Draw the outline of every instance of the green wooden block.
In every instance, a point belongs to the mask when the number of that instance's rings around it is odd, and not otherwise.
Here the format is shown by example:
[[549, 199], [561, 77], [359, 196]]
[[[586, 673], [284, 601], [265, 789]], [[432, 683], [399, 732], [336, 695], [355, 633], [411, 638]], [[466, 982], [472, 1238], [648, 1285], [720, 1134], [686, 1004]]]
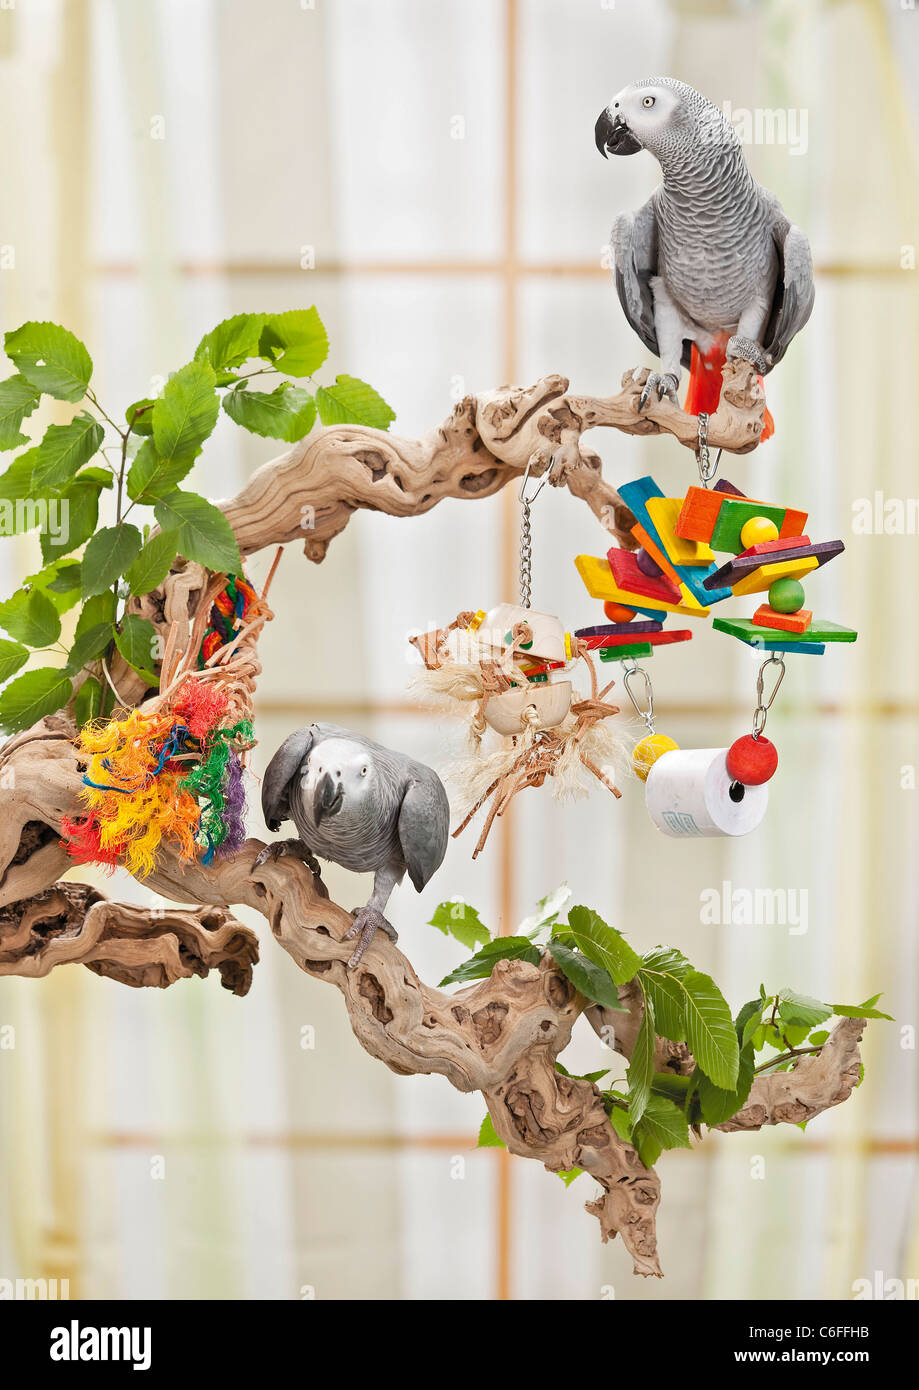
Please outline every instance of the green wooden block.
[[653, 647], [647, 643], [638, 643], [599, 649], [599, 655], [601, 662], [607, 663], [633, 657], [647, 658], [653, 656]]
[[754, 517], [764, 517], [773, 521], [780, 533], [784, 522], [786, 511], [785, 507], [761, 504], [753, 501], [727, 500], [720, 507], [709, 543], [713, 550], [738, 553], [745, 548], [740, 535], [742, 528], [747, 521]]
[[814, 619], [804, 633], [797, 634], [779, 629], [761, 626], [747, 619], [715, 618], [712, 629], [721, 631], [752, 644], [760, 645], [764, 642], [779, 643], [790, 648], [799, 643], [853, 642], [857, 639], [857, 631], [825, 620]]

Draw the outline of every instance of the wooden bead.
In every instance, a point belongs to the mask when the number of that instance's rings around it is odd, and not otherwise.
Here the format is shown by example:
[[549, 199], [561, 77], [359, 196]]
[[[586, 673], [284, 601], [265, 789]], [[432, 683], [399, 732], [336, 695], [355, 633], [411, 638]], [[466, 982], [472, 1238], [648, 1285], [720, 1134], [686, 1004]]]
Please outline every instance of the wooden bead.
[[803, 606], [805, 598], [805, 591], [803, 586], [799, 581], [792, 578], [783, 578], [775, 581], [768, 590], [768, 601], [771, 608], [780, 613], [791, 614], [798, 612]]
[[745, 735], [735, 741], [727, 751], [726, 760], [727, 771], [732, 780], [747, 786], [756, 786], [767, 782], [774, 774], [777, 768], [778, 759], [776, 747], [763, 734], [756, 738], [751, 735]]
[[629, 608], [610, 600], [604, 603], [604, 614], [611, 623], [629, 623], [635, 616], [635, 610]]
[[636, 551], [636, 561], [641, 572], [650, 578], [654, 578], [661, 575], [663, 572], [662, 568], [643, 546]]
[[744, 523], [740, 531], [740, 538], [744, 549], [748, 549], [753, 546], [778, 539], [780, 531], [774, 520], [762, 516], [754, 516]]
[[678, 750], [678, 744], [671, 738], [665, 735], [657, 734], [652, 734], [641, 739], [633, 750], [633, 767], [636, 777], [645, 782], [653, 764], [665, 753]]

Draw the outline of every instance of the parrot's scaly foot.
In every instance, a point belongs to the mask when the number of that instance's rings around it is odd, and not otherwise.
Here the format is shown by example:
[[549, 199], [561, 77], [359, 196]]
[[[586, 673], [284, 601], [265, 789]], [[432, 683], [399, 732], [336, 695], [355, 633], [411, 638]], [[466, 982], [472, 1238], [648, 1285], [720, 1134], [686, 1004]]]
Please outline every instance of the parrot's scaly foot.
[[758, 343], [751, 339], [734, 335], [729, 338], [726, 348], [726, 359], [738, 358], [752, 364], [760, 375], [765, 375], [771, 365], [771, 360]]
[[321, 866], [312, 851], [299, 839], [291, 838], [277, 841], [263, 848], [257, 856], [253, 864], [253, 870], [270, 861], [276, 861], [282, 857], [295, 857], [301, 859], [316, 877], [321, 877]]
[[383, 930], [394, 943], [398, 938], [397, 932], [377, 908], [366, 906], [356, 910], [353, 915], [354, 921], [344, 936], [344, 941], [360, 936], [357, 947], [347, 963], [348, 969], [353, 969], [360, 961], [371, 942], [377, 930]]
[[639, 412], [647, 405], [653, 391], [656, 391], [658, 400], [662, 400], [666, 396], [674, 405], [679, 405], [677, 391], [679, 384], [678, 379], [671, 373], [664, 374], [652, 372], [648, 377], [640, 395], [638, 408]]

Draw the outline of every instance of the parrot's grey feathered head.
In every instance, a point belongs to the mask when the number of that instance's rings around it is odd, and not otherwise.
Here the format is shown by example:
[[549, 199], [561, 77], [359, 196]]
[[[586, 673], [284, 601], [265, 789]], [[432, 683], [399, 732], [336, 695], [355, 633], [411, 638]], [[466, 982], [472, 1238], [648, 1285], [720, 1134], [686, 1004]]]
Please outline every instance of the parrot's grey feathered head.
[[600, 114], [595, 127], [595, 143], [602, 154], [628, 155], [646, 149], [661, 161], [681, 153], [687, 159], [699, 144], [739, 145], [737, 133], [720, 110], [694, 89], [674, 78], [655, 77], [640, 80], [623, 88]]
[[373, 790], [377, 775], [370, 749], [358, 747], [348, 739], [328, 738], [321, 741], [312, 751], [301, 779], [301, 784], [311, 804], [316, 825], [320, 826], [325, 819], [344, 814], [349, 819], [365, 805]]

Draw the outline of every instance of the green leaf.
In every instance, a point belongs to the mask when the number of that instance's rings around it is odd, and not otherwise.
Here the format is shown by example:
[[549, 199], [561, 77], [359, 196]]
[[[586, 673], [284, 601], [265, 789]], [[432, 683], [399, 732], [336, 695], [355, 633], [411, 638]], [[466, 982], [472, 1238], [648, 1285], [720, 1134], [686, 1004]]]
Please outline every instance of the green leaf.
[[147, 397], [138, 400], [131, 404], [125, 412], [125, 420], [131, 432], [137, 435], [147, 437], [152, 436], [153, 432], [152, 410], [155, 404], [155, 398]]
[[103, 623], [113, 626], [117, 606], [114, 594], [109, 590], [89, 598], [83, 605], [79, 615], [74, 636], [79, 637], [91, 628]]
[[72, 690], [72, 681], [58, 668], [40, 668], [29, 671], [10, 682], [0, 694], [0, 727], [8, 733], [15, 733], [26, 729], [44, 717], [61, 709], [69, 700]]
[[558, 1170], [556, 1175], [564, 1182], [566, 1189], [574, 1181], [586, 1171], [579, 1167], [574, 1167], [568, 1170]]
[[633, 1137], [632, 1141], [644, 1166], [649, 1169], [653, 1168], [662, 1153], [663, 1147], [657, 1139], [650, 1133], [641, 1129], [641, 1125], [633, 1127]]
[[149, 438], [144, 440], [133, 461], [127, 475], [126, 488], [131, 501], [149, 505], [174, 491], [179, 483], [187, 476], [194, 464], [195, 454], [190, 454], [166, 460], [157, 453], [153, 439]]
[[613, 1128], [619, 1137], [626, 1142], [632, 1143], [632, 1137], [633, 1127], [626, 1108], [619, 1105], [613, 1105], [609, 1112], [609, 1118]]
[[61, 630], [60, 617], [52, 601], [39, 589], [34, 588], [29, 590], [20, 589], [11, 598], [0, 604], [0, 626], [13, 638], [33, 648], [43, 648], [57, 641]]
[[640, 1142], [646, 1139], [660, 1146], [661, 1151], [676, 1148], [691, 1148], [687, 1118], [681, 1108], [671, 1100], [661, 1096], [652, 1094], [649, 1098], [641, 1120], [633, 1128], [633, 1133], [639, 1142], [639, 1152], [641, 1153]]
[[616, 929], [610, 927], [592, 910], [583, 906], [575, 906], [569, 910], [567, 928], [560, 932], [557, 927], [553, 934], [564, 939], [570, 934], [572, 940], [565, 943], [573, 944], [598, 965], [605, 969], [617, 985], [626, 983], [637, 974], [641, 966], [641, 960]]
[[294, 377], [310, 376], [322, 365], [328, 354], [328, 336], [316, 308], [312, 307], [306, 310], [297, 310], [266, 316], [259, 342], [259, 355], [275, 365], [279, 371]]
[[72, 402], [79, 401], [84, 395], [92, 374], [92, 361], [86, 347], [69, 331], [53, 322], [28, 322], [5, 335], [5, 351], [22, 375], [32, 386], [59, 399]]
[[525, 937], [507, 936], [495, 938], [487, 944], [475, 955], [463, 963], [441, 981], [439, 987], [454, 983], [461, 983], [489, 977], [498, 961], [502, 959], [521, 959], [537, 966], [541, 958], [541, 952]]
[[785, 1023], [793, 1025], [803, 1025], [806, 1029], [815, 1026], [831, 1017], [833, 1012], [832, 1008], [809, 996], [799, 994], [790, 989], [786, 988], [779, 991], [778, 1015]]
[[730, 1090], [734, 1088], [738, 1080], [739, 1050], [737, 1034], [730, 1010], [721, 992], [708, 975], [692, 970], [683, 981], [687, 996], [686, 1005], [687, 1042], [700, 1069], [717, 1086]]
[[195, 561], [214, 571], [236, 574], [241, 572], [242, 562], [237, 542], [231, 527], [221, 511], [205, 499], [194, 493], [176, 490], [155, 503], [154, 510], [157, 522], [163, 530], [174, 530], [179, 532], [179, 551], [187, 559]]
[[124, 618], [121, 629], [115, 636], [116, 647], [126, 662], [152, 686], [158, 685], [158, 679], [154, 670], [159, 642], [159, 637], [151, 621], [134, 614], [130, 614]]
[[37, 572], [26, 577], [23, 588], [40, 590], [54, 606], [60, 616], [74, 606], [80, 600], [80, 562], [66, 559], [60, 566], [53, 562]]
[[395, 413], [383, 398], [370, 386], [357, 378], [347, 375], [338, 375], [333, 386], [319, 387], [316, 392], [316, 402], [321, 420], [324, 425], [355, 423], [386, 430], [395, 418]]
[[92, 536], [98, 524], [100, 490], [111, 484], [100, 479], [101, 470], [90, 468], [78, 474], [71, 484], [58, 492], [61, 506], [61, 521], [66, 515], [66, 528], [59, 537], [46, 532], [42, 534], [41, 541], [42, 556], [45, 561], [51, 561], [76, 549]]
[[101, 716], [103, 703], [103, 688], [97, 679], [90, 676], [81, 685], [76, 696], [74, 706], [74, 716], [76, 724], [79, 727]]
[[179, 550], [179, 533], [175, 531], [162, 531], [157, 533], [148, 540], [137, 557], [126, 571], [125, 577], [132, 595], [143, 595], [151, 592], [159, 586], [169, 572]]
[[31, 451], [33, 458], [33, 480], [36, 485], [57, 488], [71, 481], [79, 469], [93, 457], [102, 445], [104, 434], [103, 427], [86, 412], [82, 412], [66, 425], [50, 425], [38, 446]]
[[893, 1016], [875, 1009], [872, 1005], [879, 999], [881, 995], [876, 995], [864, 1005], [852, 1006], [837, 1004], [832, 1005], [832, 1014], [839, 1017], [861, 1018], [894, 1021]]
[[201, 339], [194, 355], [196, 360], [205, 359], [216, 372], [236, 369], [249, 359], [259, 355], [259, 341], [267, 316], [263, 314], [247, 314], [243, 313], [224, 320]]
[[[32, 483], [32, 472], [33, 458], [36, 451], [34, 448], [25, 452], [12, 461], [4, 473], [0, 475], [0, 498], [7, 502], [19, 502], [36, 498]], [[4, 524], [4, 534], [14, 534], [5, 519]], [[20, 526], [18, 530], [26, 530], [39, 523], [37, 519], [27, 527]]]
[[609, 1074], [609, 1069], [602, 1069], [590, 1073], [576, 1074], [569, 1072], [565, 1066], [556, 1059], [555, 1066], [556, 1071], [567, 1078], [595, 1083]]
[[219, 407], [213, 368], [205, 360], [195, 360], [181, 368], [166, 381], [162, 396], [155, 401], [152, 411], [153, 438], [157, 454], [166, 462], [196, 457], [216, 423]]
[[30, 654], [28, 648], [17, 642], [0, 639], [0, 682], [5, 682], [21, 668], [29, 658]]
[[294, 443], [309, 433], [316, 419], [316, 404], [311, 394], [304, 389], [283, 383], [271, 392], [236, 390], [230, 392], [223, 398], [223, 409], [235, 422], [255, 434]]
[[113, 621], [104, 621], [85, 628], [75, 636], [74, 642], [68, 655], [67, 671], [73, 674], [79, 671], [88, 663], [102, 656], [106, 651], [114, 637], [115, 630]]
[[693, 967], [687, 958], [676, 948], [658, 946], [641, 957], [643, 968], [668, 974], [681, 980], [692, 971]]
[[830, 1035], [827, 1030], [820, 1030], [812, 1033], [808, 1040], [810, 1045], [815, 1046], [822, 1046], [828, 1039]]
[[681, 979], [668, 974], [643, 967], [639, 975], [643, 990], [651, 1000], [655, 1015], [656, 1029], [659, 1035], [676, 1042], [686, 1041], [686, 992]]
[[527, 936], [532, 939], [539, 935], [544, 927], [552, 925], [557, 921], [559, 914], [572, 895], [571, 890], [566, 882], [538, 901], [536, 913], [524, 919], [518, 930], [518, 934]]
[[95, 533], [87, 544], [82, 563], [82, 591], [85, 599], [113, 586], [118, 578], [122, 576], [140, 551], [142, 543], [141, 533], [136, 527], [128, 523], [122, 523], [116, 526], [103, 528]]
[[429, 923], [446, 935], [450, 934], [469, 950], [473, 950], [476, 945], [487, 943], [491, 938], [487, 927], [481, 922], [477, 910], [469, 905], [460, 897], [439, 903]]
[[38, 404], [41, 392], [21, 375], [13, 375], [0, 383], [0, 450], [14, 449], [28, 442], [28, 437], [19, 430], [24, 419], [32, 414]]
[[704, 1121], [710, 1126], [721, 1124], [731, 1118], [743, 1108], [749, 1096], [754, 1077], [754, 1050], [751, 1042], [739, 1053], [737, 1084], [732, 1088], [717, 1088], [703, 1072], [698, 1073], [698, 1096]]
[[618, 990], [607, 971], [579, 951], [572, 949], [556, 937], [547, 942], [549, 952], [566, 977], [582, 995], [612, 1010], [623, 1011], [618, 998]]
[[506, 1147], [503, 1140], [500, 1139], [494, 1127], [490, 1114], [486, 1113], [486, 1115], [482, 1122], [478, 1136], [477, 1147], [497, 1147], [502, 1148]]
[[642, 1117], [649, 1101], [654, 1073], [655, 1023], [652, 1007], [646, 997], [644, 1012], [633, 1050], [628, 1071], [629, 1117], [634, 1127]]

